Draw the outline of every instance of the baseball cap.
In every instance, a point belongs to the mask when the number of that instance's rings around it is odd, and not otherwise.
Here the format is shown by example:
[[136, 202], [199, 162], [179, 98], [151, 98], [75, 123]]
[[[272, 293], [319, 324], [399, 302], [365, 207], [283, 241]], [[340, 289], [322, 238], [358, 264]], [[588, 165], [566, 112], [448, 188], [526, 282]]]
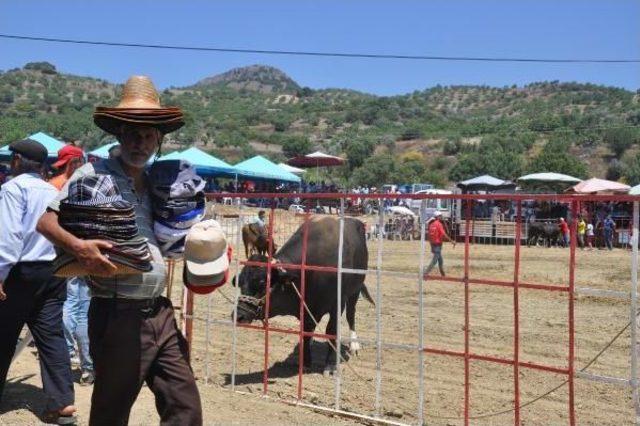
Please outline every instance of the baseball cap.
[[211, 292], [224, 283], [229, 269], [230, 248], [227, 243], [225, 235], [219, 223], [214, 220], [207, 220], [196, 224], [191, 228], [186, 237], [184, 255], [185, 265], [183, 277], [186, 286], [193, 291], [201, 294]]
[[439, 217], [443, 215], [442, 214], [440, 211], [435, 211], [433, 216], [435, 217]]
[[30, 139], [24, 139], [11, 143], [9, 146], [9, 150], [15, 153], [19, 154], [23, 157], [29, 160], [35, 161], [39, 163], [43, 163], [46, 161], [48, 154], [46, 147], [40, 143], [34, 140]]
[[71, 160], [75, 158], [81, 158], [85, 155], [82, 149], [73, 145], [69, 144], [70, 145], [66, 145], [58, 151], [58, 160], [54, 163], [52, 167], [59, 168], [67, 164]]

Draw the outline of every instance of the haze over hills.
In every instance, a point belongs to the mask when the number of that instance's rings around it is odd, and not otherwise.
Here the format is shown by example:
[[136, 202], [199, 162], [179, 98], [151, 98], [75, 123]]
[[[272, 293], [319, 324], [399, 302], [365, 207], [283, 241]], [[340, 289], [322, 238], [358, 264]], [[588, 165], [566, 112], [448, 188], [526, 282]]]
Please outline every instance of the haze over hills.
[[[348, 157], [349, 167], [334, 171], [336, 178], [351, 179], [353, 183], [430, 181], [441, 184], [487, 172], [502, 178], [513, 178], [525, 171], [556, 171], [585, 175], [620, 177], [631, 182], [640, 178], [640, 162], [637, 158], [640, 120], [639, 94], [624, 89], [588, 84], [549, 82], [533, 83], [523, 87], [439, 86], [399, 96], [381, 97], [344, 89], [313, 89], [302, 87], [282, 71], [269, 66], [252, 65], [205, 78], [189, 87], [165, 89], [161, 94], [163, 104], [180, 106], [185, 109], [187, 125], [180, 131], [166, 137], [165, 151], [198, 146], [232, 162], [260, 152], [276, 160], [315, 148]], [[122, 86], [102, 80], [59, 73], [52, 64], [32, 62], [23, 68], [0, 72], [0, 143], [4, 144], [41, 130], [60, 138], [80, 140], [89, 149], [111, 138], [93, 125], [91, 115], [96, 105], [115, 105]]]

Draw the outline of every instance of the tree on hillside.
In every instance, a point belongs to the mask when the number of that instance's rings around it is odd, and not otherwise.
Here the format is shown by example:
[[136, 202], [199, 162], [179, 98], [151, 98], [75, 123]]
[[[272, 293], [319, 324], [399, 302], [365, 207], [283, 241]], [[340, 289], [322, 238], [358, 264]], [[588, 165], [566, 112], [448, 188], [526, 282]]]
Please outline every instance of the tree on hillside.
[[414, 151], [397, 158], [387, 153], [375, 155], [369, 158], [363, 166], [356, 168], [351, 176], [351, 183], [354, 185], [362, 185], [379, 187], [384, 184], [423, 183], [432, 183], [437, 186], [443, 186], [445, 182], [444, 178], [441, 173], [435, 170], [431, 170], [427, 165], [423, 155]]
[[628, 148], [629, 148], [640, 140], [638, 133], [635, 129], [629, 128], [614, 128], [606, 131], [603, 138], [604, 141], [613, 152], [616, 158], [620, 158]]
[[377, 155], [370, 158], [366, 163], [366, 164], [355, 169], [351, 176], [351, 181], [353, 185], [362, 185], [379, 187], [384, 184], [390, 182], [391, 176], [395, 169], [393, 157], [387, 154]]
[[449, 175], [450, 179], [454, 181], [459, 181], [475, 177], [484, 174], [488, 174], [503, 179], [513, 179], [520, 175], [523, 168], [522, 151], [517, 147], [511, 147], [508, 140], [496, 138], [484, 138], [477, 149], [460, 155], [457, 162], [451, 169]]
[[555, 138], [547, 142], [540, 153], [530, 160], [527, 168], [529, 173], [544, 172], [552, 172], [565, 174], [581, 178], [587, 177], [587, 171], [585, 165], [569, 152], [570, 144], [568, 141], [559, 138]]
[[347, 159], [349, 170], [353, 170], [363, 165], [364, 162], [373, 154], [375, 147], [374, 143], [370, 140], [365, 138], [356, 138], [351, 141], [344, 143], [344, 150], [347, 156]]
[[308, 153], [311, 147], [311, 144], [307, 137], [303, 136], [299, 136], [290, 136], [283, 138], [282, 145], [283, 153], [288, 157], [294, 157], [298, 155], [304, 155]]
[[57, 74], [56, 67], [52, 64], [48, 62], [30, 62], [25, 65], [23, 69], [35, 71], [39, 71], [45, 74]]
[[633, 186], [640, 184], [640, 152], [632, 157], [627, 158], [623, 163], [622, 170], [622, 175], [625, 179], [626, 183]]

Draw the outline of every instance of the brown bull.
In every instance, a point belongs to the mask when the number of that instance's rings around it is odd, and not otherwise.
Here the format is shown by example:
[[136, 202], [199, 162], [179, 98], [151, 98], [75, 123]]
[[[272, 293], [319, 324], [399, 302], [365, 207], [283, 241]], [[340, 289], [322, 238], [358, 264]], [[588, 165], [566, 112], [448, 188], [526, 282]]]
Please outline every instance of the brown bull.
[[[269, 241], [267, 234], [262, 232], [257, 224], [252, 223], [250, 224], [245, 224], [242, 228], [242, 237], [245, 250], [245, 255], [248, 260], [251, 254], [256, 253], [262, 255], [266, 255], [268, 251]], [[275, 243], [273, 246], [273, 253], [277, 250]]]

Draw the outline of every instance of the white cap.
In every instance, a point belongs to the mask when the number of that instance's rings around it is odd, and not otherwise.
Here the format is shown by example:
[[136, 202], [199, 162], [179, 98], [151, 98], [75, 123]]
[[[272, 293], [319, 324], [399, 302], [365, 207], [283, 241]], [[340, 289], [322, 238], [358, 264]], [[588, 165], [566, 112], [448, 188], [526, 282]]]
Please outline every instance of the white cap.
[[441, 212], [436, 210], [433, 215], [434, 217], [438, 217], [442, 216], [442, 213]]
[[188, 233], [185, 240], [185, 244], [184, 257], [187, 274], [190, 280], [199, 281], [202, 279], [212, 278], [211, 283], [215, 282], [214, 279], [224, 274], [229, 267], [229, 260], [227, 254], [227, 242], [223, 231], [219, 223], [214, 220], [208, 220], [195, 224]]

